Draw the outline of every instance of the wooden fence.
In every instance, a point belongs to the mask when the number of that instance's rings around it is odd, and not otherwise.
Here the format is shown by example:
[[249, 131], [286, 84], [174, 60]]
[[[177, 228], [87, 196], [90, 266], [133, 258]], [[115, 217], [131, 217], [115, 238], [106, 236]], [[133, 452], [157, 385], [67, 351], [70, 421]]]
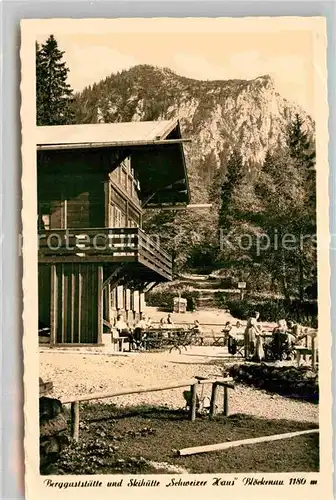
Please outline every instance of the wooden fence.
[[210, 417], [214, 417], [216, 410], [216, 402], [219, 387], [223, 387], [224, 391], [224, 397], [223, 412], [226, 417], [229, 413], [229, 389], [234, 389], [233, 379], [230, 377], [210, 379], [198, 377], [182, 382], [175, 383], [164, 386], [157, 386], [112, 392], [108, 393], [91, 393], [62, 400], [62, 404], [71, 404], [71, 432], [74, 440], [78, 442], [79, 436], [79, 428], [80, 416], [79, 403], [86, 401], [111, 398], [128, 395], [168, 390], [190, 386], [191, 396], [191, 401], [189, 411], [190, 420], [195, 422], [197, 407], [197, 392], [198, 386], [206, 384], [211, 384], [212, 388], [210, 404]]

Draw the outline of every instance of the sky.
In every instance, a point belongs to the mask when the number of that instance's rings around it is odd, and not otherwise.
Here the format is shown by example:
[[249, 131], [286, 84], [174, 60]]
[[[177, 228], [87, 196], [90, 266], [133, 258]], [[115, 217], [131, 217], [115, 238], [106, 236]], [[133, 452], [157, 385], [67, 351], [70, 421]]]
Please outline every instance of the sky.
[[69, 83], [75, 91], [82, 90], [85, 86], [99, 81], [112, 73], [126, 69], [138, 64], [147, 64], [170, 68], [178, 74], [197, 79], [251, 79], [267, 74], [274, 78], [276, 89], [282, 96], [299, 104], [310, 114], [314, 116], [313, 103], [313, 34], [311, 30], [302, 28], [296, 30], [291, 23], [271, 26], [265, 17], [259, 27], [254, 23], [241, 23], [246, 20], [241, 18], [239, 24], [230, 24], [214, 19], [198, 25], [193, 19], [181, 20], [167, 20], [160, 26], [158, 20], [134, 20], [133, 24], [124, 20], [114, 20], [114, 24], [104, 25], [104, 29], [95, 29], [93, 25], [84, 25], [79, 29], [66, 29], [61, 24], [49, 25], [36, 37], [40, 44], [52, 33], [58, 41], [59, 48], [65, 52], [64, 58], [70, 70]]

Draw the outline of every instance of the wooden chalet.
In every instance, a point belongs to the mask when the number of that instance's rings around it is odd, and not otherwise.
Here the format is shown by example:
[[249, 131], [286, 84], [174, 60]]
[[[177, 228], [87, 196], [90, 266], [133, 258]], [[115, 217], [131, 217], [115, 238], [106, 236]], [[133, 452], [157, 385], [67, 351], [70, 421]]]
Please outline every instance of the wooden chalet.
[[142, 214], [145, 207], [164, 207], [189, 204], [189, 190], [180, 128], [178, 120], [162, 121], [37, 127], [38, 228], [39, 238], [38, 260], [39, 268], [39, 322], [50, 327], [50, 345], [77, 344], [103, 345], [108, 337], [104, 332], [104, 325], [111, 324], [119, 309], [130, 320], [141, 314], [144, 303], [144, 293], [158, 283], [172, 279], [172, 259], [161, 247], [157, 238], [152, 239], [142, 229]]

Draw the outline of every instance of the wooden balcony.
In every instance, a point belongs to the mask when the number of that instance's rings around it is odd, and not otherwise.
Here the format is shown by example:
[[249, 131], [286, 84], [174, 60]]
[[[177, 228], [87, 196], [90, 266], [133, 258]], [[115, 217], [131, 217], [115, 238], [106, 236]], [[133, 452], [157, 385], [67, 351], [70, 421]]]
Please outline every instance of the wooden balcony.
[[72, 263], [76, 262], [83, 263], [129, 263], [136, 271], [151, 274], [157, 281], [172, 280], [172, 260], [169, 254], [162, 249], [157, 241], [151, 238], [142, 230], [138, 228], [90, 228], [88, 229], [72, 229], [62, 230], [58, 229], [46, 231], [38, 235], [39, 242], [38, 255], [38, 263]]

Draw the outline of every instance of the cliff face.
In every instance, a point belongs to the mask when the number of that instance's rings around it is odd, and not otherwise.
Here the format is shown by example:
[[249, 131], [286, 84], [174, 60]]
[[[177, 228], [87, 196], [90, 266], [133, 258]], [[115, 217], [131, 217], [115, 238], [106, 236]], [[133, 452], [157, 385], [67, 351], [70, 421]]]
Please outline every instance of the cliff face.
[[192, 143], [185, 144], [185, 151], [193, 201], [207, 201], [215, 177], [224, 173], [228, 157], [233, 148], [238, 148], [242, 154], [248, 170], [252, 171], [263, 161], [267, 149], [272, 149], [284, 141], [285, 130], [289, 122], [298, 112], [304, 120], [308, 129], [313, 130], [314, 126], [312, 119], [298, 106], [282, 98], [276, 91], [272, 78], [266, 74], [253, 80], [201, 81], [179, 76], [170, 70], [141, 65], [108, 77], [99, 83], [85, 89], [75, 97], [76, 123], [114, 122], [119, 121], [136, 121], [179, 118], [183, 135], [192, 139]]

